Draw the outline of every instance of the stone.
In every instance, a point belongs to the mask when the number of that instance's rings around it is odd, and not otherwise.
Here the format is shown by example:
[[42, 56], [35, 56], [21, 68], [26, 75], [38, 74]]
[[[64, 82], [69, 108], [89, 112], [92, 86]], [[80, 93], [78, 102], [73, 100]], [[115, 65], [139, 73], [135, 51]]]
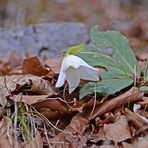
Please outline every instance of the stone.
[[31, 53], [37, 55], [39, 55], [41, 49], [46, 49], [49, 55], [53, 57], [57, 56], [62, 53], [66, 51], [66, 49], [72, 46], [82, 43], [86, 44], [88, 42], [89, 38], [88, 31], [83, 23], [45, 23], [44, 24], [40, 24], [32, 25], [17, 27], [18, 28], [5, 29], [1, 28], [0, 31], [0, 58], [3, 57], [9, 58], [11, 52], [14, 50], [23, 57], [24, 57], [26, 49]]

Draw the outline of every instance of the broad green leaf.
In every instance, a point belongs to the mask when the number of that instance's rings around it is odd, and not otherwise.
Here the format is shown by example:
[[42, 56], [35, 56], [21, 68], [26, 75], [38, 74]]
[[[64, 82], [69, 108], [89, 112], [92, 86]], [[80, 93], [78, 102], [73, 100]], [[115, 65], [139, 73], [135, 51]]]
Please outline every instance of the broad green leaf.
[[148, 60], [146, 66], [144, 73], [144, 81], [148, 81]]
[[100, 66], [105, 67], [108, 71], [108, 75], [106, 72], [106, 75], [110, 76], [106, 78], [115, 78], [116, 75], [116, 79], [118, 77], [124, 78], [127, 77], [125, 78], [129, 77], [127, 72], [125, 71], [124, 70], [113, 58], [109, 56], [98, 52], [97, 50], [93, 49], [89, 48], [91, 49], [86, 49], [86, 48], [79, 53], [78, 54], [79, 58], [80, 57], [88, 63], [93, 66]]
[[127, 79], [106, 79], [108, 80], [103, 80], [99, 82], [95, 83], [92, 82], [88, 83], [81, 88], [80, 93], [80, 99], [81, 99], [87, 95], [89, 94], [93, 94], [96, 90], [97, 93], [109, 94], [109, 95], [119, 91], [122, 90], [122, 89], [127, 87], [133, 83], [133, 80]]
[[127, 75], [126, 71], [124, 71], [124, 70], [113, 58], [109, 56], [98, 52], [98, 50], [90, 48], [85, 48], [85, 49], [80, 52], [81, 53], [76, 54], [88, 63], [93, 66], [100, 66], [104, 67], [109, 70], [111, 69], [111, 70], [113, 69], [120, 72], [125, 74]]
[[137, 64], [137, 62], [134, 54], [132, 50], [129, 45], [127, 38], [120, 33], [121, 32], [114, 31], [100, 32], [97, 30], [97, 26], [91, 30], [91, 40], [93, 44], [97, 47], [101, 47], [112, 48], [112, 49], [114, 52], [114, 57], [113, 57], [116, 61], [117, 63], [121, 65], [124, 70], [125, 71], [130, 75], [132, 76], [136, 71], [136, 75], [139, 76], [140, 74], [140, 70]]
[[79, 52], [84, 48], [85, 48], [85, 45], [83, 44], [82, 44], [75, 46], [71, 47], [67, 50], [66, 54], [75, 54]]

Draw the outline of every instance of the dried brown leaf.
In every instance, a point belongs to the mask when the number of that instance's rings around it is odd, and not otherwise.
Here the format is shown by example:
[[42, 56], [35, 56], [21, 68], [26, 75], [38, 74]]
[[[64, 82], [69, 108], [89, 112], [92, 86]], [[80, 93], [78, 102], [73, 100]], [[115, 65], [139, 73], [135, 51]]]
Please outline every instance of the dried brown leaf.
[[148, 97], [143, 97], [142, 100], [144, 101], [138, 102], [138, 103], [144, 106], [147, 105], [148, 107]]
[[115, 142], [121, 142], [127, 139], [130, 139], [131, 138], [131, 134], [129, 129], [127, 120], [125, 116], [123, 114], [115, 123], [107, 124], [104, 125], [104, 129], [105, 135], [107, 138], [107, 139], [112, 140]]
[[115, 117], [114, 116], [110, 111], [108, 114], [107, 112], [104, 116], [105, 118], [106, 119], [102, 120], [98, 117], [97, 119], [96, 117], [96, 125], [100, 126], [106, 124], [107, 124], [113, 121]]
[[[126, 92], [125, 93], [120, 95], [116, 97], [111, 99], [112, 100], [107, 101], [102, 104], [98, 106], [96, 106], [96, 107], [93, 114], [89, 119], [91, 120], [98, 116], [99, 116], [105, 113], [109, 112], [113, 109], [115, 109], [122, 105], [123, 104], [127, 104], [127, 103], [136, 101], [141, 100], [144, 94], [144, 92], [138, 92], [140, 91], [136, 88], [132, 88]], [[90, 110], [87, 112], [89, 113], [92, 111]], [[89, 114], [88, 116], [90, 116]]]
[[72, 118], [71, 123], [64, 129], [66, 130], [64, 130], [56, 136], [50, 141], [53, 147], [54, 148], [59, 148], [72, 147], [76, 148], [74, 147], [80, 148], [84, 146], [86, 146], [86, 142], [87, 140], [85, 136], [83, 136], [84, 132], [88, 126], [88, 122], [89, 123], [87, 119], [82, 116], [84, 115], [78, 114], [76, 115]]
[[58, 98], [49, 98], [43, 101], [34, 103], [33, 106], [37, 109], [39, 110], [43, 108], [48, 108], [55, 111], [59, 111], [65, 113], [69, 113], [69, 107], [67, 107], [67, 105], [61, 101], [60, 102]]
[[103, 127], [100, 127], [99, 130], [100, 131], [96, 134], [91, 135], [91, 137], [90, 141], [96, 143], [98, 142], [106, 139], [105, 136], [104, 130]]
[[13, 95], [15, 96], [10, 96], [9, 98], [14, 101], [19, 102], [17, 101], [22, 101], [26, 104], [34, 106], [35, 108], [39, 110], [45, 108], [46, 108], [56, 111], [64, 112], [68, 113], [69, 112], [68, 108], [66, 104], [60, 101], [62, 99], [56, 98], [49, 98], [49, 96], [47, 95], [30, 96], [28, 95]]
[[127, 117], [129, 121], [132, 121], [135, 126], [139, 128], [142, 128], [145, 124], [134, 114], [136, 113], [134, 113], [127, 108], [125, 108], [124, 113], [126, 117]]
[[30, 57], [26, 59], [24, 59], [23, 64], [23, 65], [22, 69], [24, 73], [27, 73], [32, 74], [38, 76], [43, 76], [47, 74], [49, 72], [46, 68], [41, 62], [37, 56], [33, 56], [35, 57]]
[[31, 88], [32, 92], [34, 92], [38, 94], [45, 95], [50, 95], [48, 96], [55, 95], [56, 94], [51, 87], [50, 83], [47, 81], [39, 77], [33, 77], [28, 79], [31, 81]]
[[62, 113], [57, 111], [58, 110], [54, 111], [49, 110], [51, 109], [43, 108], [45, 109], [41, 109], [40, 112], [42, 114], [48, 119], [51, 120], [58, 120], [62, 115]]
[[51, 70], [56, 74], [59, 74], [61, 65], [63, 58], [63, 57], [52, 58], [48, 57], [50, 58], [47, 57], [45, 60], [46, 65], [50, 66]]
[[14, 101], [18, 102], [21, 101], [25, 103], [26, 104], [31, 105], [37, 102], [40, 102], [45, 100], [48, 99], [48, 95], [40, 95], [30, 96], [32, 95], [28, 96], [30, 95], [26, 95], [18, 94], [20, 95], [15, 95], [8, 97]]

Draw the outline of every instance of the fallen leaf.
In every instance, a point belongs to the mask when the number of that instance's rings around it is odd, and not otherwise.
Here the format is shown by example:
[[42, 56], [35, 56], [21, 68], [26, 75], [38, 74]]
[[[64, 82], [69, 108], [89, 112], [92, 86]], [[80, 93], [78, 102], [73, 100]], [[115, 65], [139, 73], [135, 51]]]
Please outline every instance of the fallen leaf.
[[111, 112], [104, 114], [105, 119], [103, 120], [98, 117], [97, 119], [96, 117], [96, 125], [100, 126], [106, 124], [107, 124], [113, 121], [115, 117], [114, 116]]
[[39, 112], [44, 115], [47, 119], [52, 120], [56, 120], [60, 119], [61, 115], [62, 117], [62, 112], [57, 111], [58, 109], [56, 111], [52, 111], [48, 108], [43, 108], [42, 110], [41, 108]]
[[144, 106], [147, 105], [148, 107], [148, 97], [143, 97], [142, 100], [144, 100], [137, 103], [140, 104]]
[[[113, 109], [115, 109], [122, 105], [123, 104], [127, 104], [127, 103], [136, 101], [141, 100], [144, 94], [144, 92], [138, 92], [140, 91], [136, 88], [132, 88], [126, 92], [125, 93], [120, 95], [116, 97], [111, 99], [112, 100], [107, 101], [102, 104], [98, 106], [96, 106], [96, 107], [93, 114], [89, 119], [90, 120], [94, 119], [94, 118], [103, 114], [109, 112]], [[91, 112], [89, 109], [88, 113], [88, 117], [90, 116], [89, 113]]]
[[33, 92], [43, 95], [50, 95], [48, 96], [55, 95], [56, 94], [51, 87], [50, 83], [46, 80], [43, 79], [39, 77], [32, 77], [28, 79], [31, 81], [31, 88], [32, 92]]
[[88, 135], [91, 137], [90, 141], [94, 143], [98, 143], [97, 142], [107, 139], [105, 137], [105, 135], [103, 127], [100, 127], [99, 130], [100, 131], [96, 134]]
[[71, 147], [75, 148], [75, 147], [79, 148], [80, 146], [80, 148], [84, 146], [86, 146], [86, 144], [87, 140], [85, 136], [83, 136], [84, 132], [88, 126], [88, 121], [87, 119], [83, 117], [84, 116], [80, 114], [76, 114], [72, 119], [69, 125], [60, 133], [49, 141], [51, 142], [53, 148], [57, 148], [59, 147], [63, 148], [67, 147]]
[[134, 124], [138, 127], [142, 128], [144, 125], [144, 124], [140, 119], [137, 115], [136, 117], [136, 114], [131, 111], [127, 108], [125, 108], [124, 112], [127, 117], [129, 120], [130, 121], [134, 122]]
[[127, 139], [130, 139], [131, 138], [131, 134], [129, 129], [127, 120], [125, 116], [123, 114], [115, 123], [107, 124], [104, 125], [104, 129], [105, 135], [107, 139], [112, 140], [115, 142], [121, 142]]
[[49, 72], [46, 68], [41, 62], [37, 56], [33, 56], [35, 57], [30, 57], [26, 59], [24, 59], [23, 64], [23, 68], [22, 66], [23, 73], [25, 73], [26, 75], [26, 73], [38, 76], [43, 76], [47, 74]]
[[32, 95], [28, 96], [30, 95], [26, 95], [18, 94], [20, 95], [15, 95], [8, 97], [14, 101], [18, 102], [21, 101], [25, 103], [26, 104], [31, 105], [37, 102], [40, 102], [45, 100], [48, 99], [48, 95], [40, 95], [30, 96]]
[[46, 57], [45, 62], [46, 65], [50, 67], [52, 71], [56, 74], [59, 74], [61, 66], [61, 64], [63, 59], [62, 55], [61, 57], [54, 58], [48, 57]]
[[47, 95], [41, 95], [35, 96], [23, 95], [19, 94], [21, 95], [16, 95], [8, 97], [10, 98], [10, 99], [17, 102], [22, 101], [26, 104], [34, 106], [35, 108], [39, 110], [43, 108], [47, 108], [55, 111], [65, 112], [67, 113], [69, 112], [68, 108], [66, 104], [60, 101], [62, 99], [58, 98], [49, 98], [49, 96]]

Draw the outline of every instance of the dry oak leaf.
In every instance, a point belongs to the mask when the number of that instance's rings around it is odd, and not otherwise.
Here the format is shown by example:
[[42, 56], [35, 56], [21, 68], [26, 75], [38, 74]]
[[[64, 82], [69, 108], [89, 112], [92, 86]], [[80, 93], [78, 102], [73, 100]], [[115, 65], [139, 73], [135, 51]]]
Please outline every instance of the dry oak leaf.
[[26, 104], [34, 106], [35, 108], [40, 110], [44, 108], [47, 108], [55, 111], [64, 112], [68, 113], [69, 112], [68, 108], [66, 104], [60, 101], [58, 97], [56, 98], [51, 98], [47, 95], [33, 95], [35, 96], [24, 95], [18, 94], [20, 95], [16, 95], [9, 97], [10, 99], [16, 102], [22, 101]]
[[72, 119], [70, 124], [60, 133], [52, 139], [51, 139], [50, 143], [51, 142], [53, 148], [66, 148], [64, 147], [82, 148], [84, 146], [86, 146], [87, 139], [85, 135], [84, 137], [84, 132], [88, 126], [88, 122], [89, 123], [87, 119], [82, 116], [83, 115], [79, 113], [75, 115]]
[[115, 123], [107, 124], [104, 125], [104, 129], [105, 135], [107, 139], [112, 140], [115, 142], [121, 142], [127, 139], [131, 138], [131, 134], [129, 129], [127, 120], [125, 116], [123, 115], [119, 117], [119, 118]]
[[49, 65], [51, 69], [55, 74], [59, 74], [61, 66], [61, 65], [63, 58], [62, 56], [56, 58], [46, 57], [45, 62], [45, 63], [48, 67]]
[[41, 62], [39, 58], [36, 56], [32, 57], [30, 57], [26, 59], [24, 59], [23, 64], [23, 65], [22, 69], [23, 73], [27, 73], [38, 76], [43, 76], [47, 74], [49, 72], [46, 68]]

